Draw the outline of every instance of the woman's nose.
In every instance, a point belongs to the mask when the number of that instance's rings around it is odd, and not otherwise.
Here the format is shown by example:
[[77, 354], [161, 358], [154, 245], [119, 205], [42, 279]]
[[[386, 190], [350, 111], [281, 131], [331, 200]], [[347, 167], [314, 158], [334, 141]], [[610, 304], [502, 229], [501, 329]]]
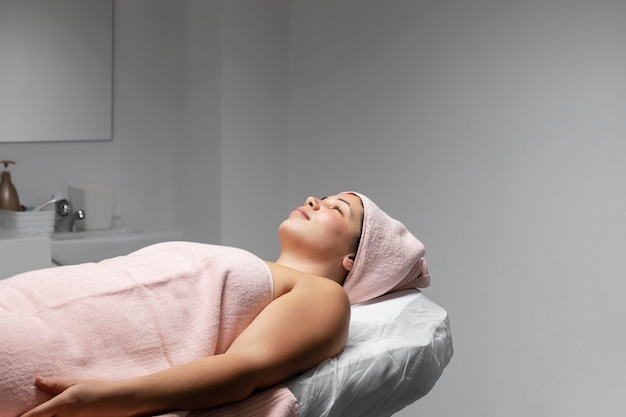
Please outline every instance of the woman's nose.
[[305, 205], [309, 206], [315, 210], [319, 209], [320, 205], [320, 201], [318, 198], [311, 196], [310, 196], [306, 199], [305, 204]]

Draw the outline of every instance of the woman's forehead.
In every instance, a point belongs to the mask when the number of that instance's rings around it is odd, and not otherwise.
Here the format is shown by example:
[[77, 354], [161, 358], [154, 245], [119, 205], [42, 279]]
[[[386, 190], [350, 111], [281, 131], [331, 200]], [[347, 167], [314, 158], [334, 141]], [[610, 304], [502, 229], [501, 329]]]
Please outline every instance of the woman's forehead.
[[337, 200], [344, 201], [351, 205], [363, 206], [360, 197], [355, 194], [348, 192], [341, 192], [341, 193], [333, 195], [326, 196], [321, 198], [323, 200], [328, 200], [332, 201]]
[[340, 198], [341, 198], [348, 201], [351, 205], [356, 205], [362, 207], [363, 207], [363, 204], [359, 196], [353, 193], [346, 192], [342, 192], [335, 197]]

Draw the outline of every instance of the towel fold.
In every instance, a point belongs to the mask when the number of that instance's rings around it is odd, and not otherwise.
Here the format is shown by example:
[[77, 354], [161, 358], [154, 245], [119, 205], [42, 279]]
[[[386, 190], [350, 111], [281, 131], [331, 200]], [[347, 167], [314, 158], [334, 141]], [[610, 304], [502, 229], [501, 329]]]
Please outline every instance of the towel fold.
[[245, 400], [235, 403], [213, 408], [208, 410], [201, 410], [192, 412], [185, 417], [299, 417], [299, 411], [293, 394], [288, 388], [283, 385], [277, 385], [266, 390], [258, 392]]
[[[147, 374], [199, 358], [224, 352], [241, 332], [273, 298], [273, 282], [267, 265], [258, 257], [239, 249], [188, 242], [168, 242], [147, 247], [130, 255], [92, 263], [33, 271], [0, 281], [0, 417], [15, 417], [51, 397], [36, 389], [33, 382], [36, 375], [55, 376], [63, 378], [116, 380]], [[294, 396], [287, 401], [295, 405]]]
[[430, 277], [424, 256], [426, 247], [401, 223], [387, 214], [365, 195], [356, 192], [348, 191], [361, 199], [364, 209], [363, 223], [360, 242], [353, 266], [344, 283], [344, 288], [348, 295], [351, 304], [355, 304], [370, 300], [388, 293], [411, 288], [424, 288], [430, 286]]

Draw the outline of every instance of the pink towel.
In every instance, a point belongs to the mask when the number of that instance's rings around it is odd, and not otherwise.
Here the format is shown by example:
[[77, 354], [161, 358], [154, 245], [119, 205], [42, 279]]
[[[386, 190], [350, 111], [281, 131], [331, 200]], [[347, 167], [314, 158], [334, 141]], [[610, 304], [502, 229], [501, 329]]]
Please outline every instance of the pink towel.
[[[33, 383], [35, 375], [46, 375], [77, 379], [121, 379], [149, 373], [198, 358], [224, 352], [239, 334], [273, 298], [273, 283], [270, 272], [265, 263], [257, 257], [243, 250], [188, 242], [170, 242], [147, 247], [130, 255], [94, 263], [32, 271], [0, 282], [0, 417], [15, 417], [50, 397], [35, 388]], [[296, 404], [293, 394], [286, 402]], [[285, 387], [275, 387], [277, 391], [284, 394]]]
[[282, 385], [278, 385], [269, 389], [260, 392], [243, 401], [207, 410], [193, 411], [185, 417], [299, 417], [299, 411], [293, 394], [289, 389]]
[[424, 259], [425, 247], [418, 239], [413, 236], [403, 224], [389, 216], [365, 195], [354, 192], [348, 192], [360, 196], [364, 207], [364, 213], [362, 233], [360, 243], [353, 266], [344, 283], [344, 288], [349, 297], [351, 304], [363, 302], [391, 292], [417, 287], [424, 288], [430, 286], [430, 278], [426, 262]]
[[293, 393], [283, 385], [279, 384], [266, 390], [256, 393], [245, 400], [230, 404], [209, 409], [186, 412], [180, 412], [161, 415], [157, 417], [300, 417], [299, 410]]

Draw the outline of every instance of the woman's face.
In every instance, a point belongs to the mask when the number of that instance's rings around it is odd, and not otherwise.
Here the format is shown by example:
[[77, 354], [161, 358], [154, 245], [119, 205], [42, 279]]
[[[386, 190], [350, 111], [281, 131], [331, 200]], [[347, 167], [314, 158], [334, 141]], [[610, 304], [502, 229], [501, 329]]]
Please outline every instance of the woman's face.
[[350, 254], [354, 254], [357, 240], [360, 235], [363, 216], [363, 206], [359, 197], [349, 193], [342, 193], [320, 199], [313, 197], [308, 197], [303, 205], [294, 210], [287, 219], [281, 225], [279, 231], [282, 240], [285, 244], [283, 237], [289, 237], [291, 243], [310, 252], [310, 257], [331, 256], [340, 257]]

